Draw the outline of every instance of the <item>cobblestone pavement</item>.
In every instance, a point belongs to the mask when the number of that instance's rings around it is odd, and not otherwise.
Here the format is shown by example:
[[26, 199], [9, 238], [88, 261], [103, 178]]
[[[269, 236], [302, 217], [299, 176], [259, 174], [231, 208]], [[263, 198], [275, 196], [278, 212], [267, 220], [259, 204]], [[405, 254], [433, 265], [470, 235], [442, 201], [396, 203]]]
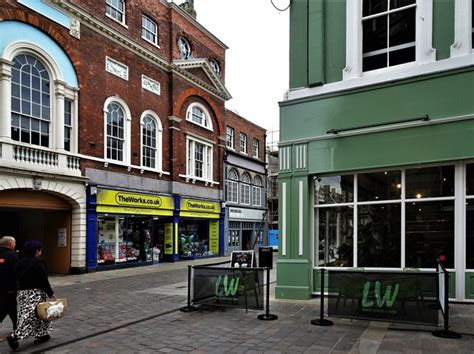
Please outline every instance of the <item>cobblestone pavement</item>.
[[[451, 311], [452, 329], [463, 334], [462, 339], [454, 340], [436, 338], [430, 333], [434, 328], [342, 319], [332, 319], [336, 325], [329, 327], [313, 326], [310, 321], [319, 315], [319, 299], [304, 301], [276, 300], [272, 298], [270, 312], [279, 316], [276, 321], [261, 321], [256, 317], [264, 311], [229, 309], [225, 311], [215, 310], [203, 310], [185, 313], [178, 310], [186, 304], [187, 284], [187, 262], [116, 271], [100, 272], [78, 276], [51, 277], [57, 296], [69, 298], [70, 310], [64, 318], [53, 323], [55, 330], [50, 341], [41, 345], [34, 345], [31, 340], [21, 341], [19, 351], [28, 352], [144, 353], [163, 352], [222, 353], [226, 352], [241, 353], [444, 353], [474, 353], [474, 305], [452, 304]], [[0, 330], [0, 336], [6, 335], [11, 327], [6, 320]], [[0, 353], [8, 352], [7, 343], [0, 343]]]

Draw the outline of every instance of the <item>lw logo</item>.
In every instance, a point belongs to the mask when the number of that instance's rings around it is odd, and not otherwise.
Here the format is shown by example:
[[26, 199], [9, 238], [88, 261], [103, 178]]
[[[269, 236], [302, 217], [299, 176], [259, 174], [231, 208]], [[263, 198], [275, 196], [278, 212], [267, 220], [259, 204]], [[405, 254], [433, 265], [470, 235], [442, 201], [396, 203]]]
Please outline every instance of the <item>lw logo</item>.
[[220, 276], [218, 276], [218, 277], [215, 284], [215, 293], [216, 297], [220, 298], [224, 297], [235, 296], [239, 287], [240, 278], [236, 277], [229, 278], [226, 274], [224, 277]]
[[[381, 290], [381, 283], [376, 280], [374, 290], [375, 303], [378, 308], [382, 308], [384, 305], [388, 308], [391, 308], [395, 302], [398, 295], [399, 289], [399, 284], [396, 284], [394, 288], [392, 294], [392, 285], [388, 285], [385, 290], [385, 292], [382, 297]], [[371, 282], [367, 281], [364, 286], [363, 291], [362, 306], [366, 308], [374, 306], [374, 301], [368, 300], [371, 286]]]

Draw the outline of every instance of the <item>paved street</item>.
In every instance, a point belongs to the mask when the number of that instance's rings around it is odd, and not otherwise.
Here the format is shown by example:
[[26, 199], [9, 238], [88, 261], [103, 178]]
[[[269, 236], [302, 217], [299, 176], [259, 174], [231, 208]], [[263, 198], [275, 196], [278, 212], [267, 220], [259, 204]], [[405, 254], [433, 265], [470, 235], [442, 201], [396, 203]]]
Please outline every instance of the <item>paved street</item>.
[[[129, 352], [181, 352], [290, 353], [302, 352], [315, 353], [423, 353], [474, 353], [474, 305], [452, 305], [452, 322], [454, 330], [464, 334], [461, 340], [436, 339], [431, 334], [432, 328], [418, 328], [406, 325], [392, 325], [380, 322], [356, 321], [334, 319], [335, 325], [331, 327], [319, 327], [310, 324], [310, 320], [319, 317], [319, 303], [317, 299], [306, 301], [272, 300], [270, 312], [279, 316], [277, 321], [260, 321], [256, 316], [264, 311], [230, 309], [226, 311], [212, 310], [184, 313], [178, 310], [186, 304], [187, 284], [187, 262], [177, 263], [73, 276], [52, 277], [51, 281], [58, 296], [68, 298], [70, 310], [64, 318], [54, 323], [55, 330], [50, 342], [40, 345], [33, 345], [32, 340], [21, 341], [20, 352], [92, 352], [96, 353]], [[10, 325], [6, 320], [0, 330], [0, 336], [7, 335]], [[8, 352], [7, 343], [0, 343], [0, 353]], [[195, 263], [208, 263], [210, 260], [203, 260]]]

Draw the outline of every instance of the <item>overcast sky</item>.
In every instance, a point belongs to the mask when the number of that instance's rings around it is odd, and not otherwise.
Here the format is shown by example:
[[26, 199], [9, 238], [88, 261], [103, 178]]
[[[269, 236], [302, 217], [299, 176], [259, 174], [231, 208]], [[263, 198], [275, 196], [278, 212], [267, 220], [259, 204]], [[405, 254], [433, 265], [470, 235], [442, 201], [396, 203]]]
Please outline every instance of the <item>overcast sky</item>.
[[[240, 115], [270, 131], [279, 130], [279, 113], [278, 102], [282, 100], [285, 92], [288, 88], [288, 59], [289, 11], [280, 12], [272, 5], [271, 0], [194, 0], [194, 4], [198, 22], [229, 47], [226, 53], [226, 86], [233, 98], [226, 103], [227, 108], [237, 111]], [[285, 8], [290, 0], [272, 0], [278, 8]], [[174, 0], [179, 4], [184, 0]]]

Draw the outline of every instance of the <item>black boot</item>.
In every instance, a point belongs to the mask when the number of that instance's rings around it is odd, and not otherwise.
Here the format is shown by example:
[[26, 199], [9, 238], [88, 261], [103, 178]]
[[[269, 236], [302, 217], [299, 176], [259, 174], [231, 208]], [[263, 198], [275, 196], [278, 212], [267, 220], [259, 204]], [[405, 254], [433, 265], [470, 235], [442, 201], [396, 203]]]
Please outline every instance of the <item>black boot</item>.
[[16, 351], [18, 349], [19, 345], [18, 341], [15, 335], [13, 334], [12, 334], [7, 337], [7, 341], [10, 347], [13, 351]]
[[34, 344], [39, 344], [44, 343], [50, 340], [51, 336], [47, 334], [47, 335], [42, 336], [37, 338], [36, 340], [35, 338]]

